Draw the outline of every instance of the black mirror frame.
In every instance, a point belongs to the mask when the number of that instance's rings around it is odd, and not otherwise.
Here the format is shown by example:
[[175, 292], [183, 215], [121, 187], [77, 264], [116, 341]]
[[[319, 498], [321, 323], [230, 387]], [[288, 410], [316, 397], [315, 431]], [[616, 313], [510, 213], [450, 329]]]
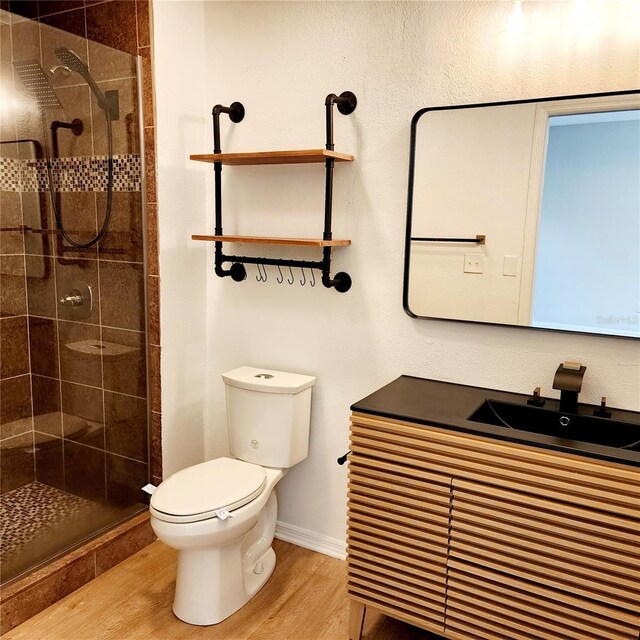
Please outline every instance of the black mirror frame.
[[513, 327], [519, 329], [528, 329], [558, 333], [564, 333], [611, 338], [636, 340], [640, 339], [634, 336], [626, 336], [588, 332], [510, 324], [496, 323], [450, 318], [442, 318], [416, 315], [410, 308], [408, 300], [412, 221], [415, 165], [416, 139], [418, 121], [426, 113], [433, 111], [456, 110], [483, 107], [503, 106], [521, 104], [540, 103], [564, 100], [596, 98], [640, 94], [640, 88], [621, 91], [567, 95], [519, 100], [515, 100], [422, 108], [415, 113], [411, 122], [407, 209], [405, 236], [405, 246], [402, 302], [405, 313], [412, 318], [493, 326], [500, 327]]

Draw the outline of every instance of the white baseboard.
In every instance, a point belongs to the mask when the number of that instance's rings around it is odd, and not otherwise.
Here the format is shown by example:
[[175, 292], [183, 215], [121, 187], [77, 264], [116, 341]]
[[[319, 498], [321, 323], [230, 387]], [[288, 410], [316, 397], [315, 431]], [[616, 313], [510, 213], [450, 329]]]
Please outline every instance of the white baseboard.
[[279, 521], [276, 524], [275, 537], [279, 539], [326, 555], [344, 560], [346, 557], [346, 542], [319, 533], [286, 523]]

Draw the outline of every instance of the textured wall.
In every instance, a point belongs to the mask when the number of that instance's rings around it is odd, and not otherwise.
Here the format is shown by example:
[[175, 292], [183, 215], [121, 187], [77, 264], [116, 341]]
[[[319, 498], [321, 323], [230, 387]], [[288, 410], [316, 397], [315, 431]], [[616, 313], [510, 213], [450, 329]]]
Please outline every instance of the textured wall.
[[161, 295], [162, 351], [162, 373], [163, 377], [162, 402], [163, 422], [162, 435], [163, 469], [165, 477], [182, 468], [202, 461], [204, 454], [203, 428], [204, 410], [208, 390], [205, 382], [207, 357], [205, 328], [207, 323], [206, 294], [211, 275], [203, 252], [196, 250], [190, 236], [204, 230], [207, 192], [205, 166], [189, 161], [188, 156], [202, 145], [209, 127], [208, 112], [203, 93], [205, 72], [203, 64], [204, 52], [203, 8], [202, 2], [154, 2], [154, 70], [157, 112], [157, 147], [160, 257], [162, 277]]
[[[189, 269], [207, 261], [207, 340], [194, 363], [183, 363], [172, 375], [177, 379], [205, 360], [209, 375], [200, 381], [204, 401], [206, 456], [222, 455], [227, 447], [221, 371], [246, 363], [316, 374], [310, 457], [282, 479], [279, 520], [337, 539], [344, 539], [347, 470], [334, 462], [347, 449], [349, 405], [402, 373], [526, 393], [539, 384], [549, 396], [553, 373], [561, 360], [579, 359], [588, 366], [582, 399], [593, 403], [606, 394], [614, 406], [639, 410], [640, 346], [632, 341], [408, 318], [402, 310], [401, 300], [410, 120], [419, 107], [624, 89], [637, 86], [639, 45], [632, 28], [634, 4], [609, 2], [594, 15], [574, 13], [574, 3], [524, 3], [521, 23], [512, 15], [514, 3], [500, 2], [312, 2], [212, 2], [204, 4], [206, 56], [202, 62], [206, 100], [202, 112], [206, 117], [215, 103], [244, 102], [248, 114], [238, 126], [223, 120], [223, 151], [320, 147], [324, 141], [323, 99], [329, 92], [354, 91], [360, 102], [354, 115], [336, 117], [336, 149], [356, 154], [356, 163], [335, 169], [335, 237], [352, 237], [353, 246], [336, 251], [335, 270], [348, 270], [355, 284], [347, 295], [317, 287], [278, 285], [272, 269], [267, 283], [257, 283], [254, 269], [242, 285], [212, 276], [212, 250], [184, 240], [194, 229], [193, 211], [187, 222], [171, 222], [186, 261], [180, 277], [176, 269], [174, 286], [202, 287], [203, 272]], [[301, 235], [318, 234], [322, 224], [323, 170], [313, 166], [232, 168], [225, 171], [226, 233]], [[212, 212], [204, 207], [213, 193], [210, 176], [208, 190], [198, 194], [176, 183], [166, 191], [202, 201], [199, 230], [212, 229]], [[157, 50], [171, 46], [173, 55], [189, 62], [179, 46], [183, 33], [156, 31]], [[180, 333], [170, 332], [169, 316], [188, 312], [163, 308], [163, 355]], [[212, 146], [206, 122], [206, 138], [183, 153], [208, 151]], [[184, 122], [192, 113], [173, 111], [172, 122]], [[172, 75], [173, 95], [182, 89], [180, 76]], [[163, 398], [172, 393], [163, 374]], [[160, 257], [165, 278], [165, 266], [174, 256]], [[163, 278], [163, 305], [170, 293]], [[165, 456], [168, 430], [178, 428], [165, 422]]]

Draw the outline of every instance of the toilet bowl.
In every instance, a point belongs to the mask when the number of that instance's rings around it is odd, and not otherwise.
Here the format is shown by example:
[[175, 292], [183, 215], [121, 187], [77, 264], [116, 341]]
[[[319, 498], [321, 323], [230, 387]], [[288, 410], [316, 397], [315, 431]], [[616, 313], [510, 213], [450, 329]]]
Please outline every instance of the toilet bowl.
[[[228, 458], [219, 458], [190, 468], [173, 476], [154, 493], [150, 507], [152, 527], [158, 538], [179, 552], [178, 570], [173, 611], [183, 621], [196, 625], [211, 625], [220, 622], [242, 607], [267, 582], [275, 567], [275, 554], [272, 547], [277, 515], [277, 501], [274, 488], [286, 470], [268, 468]], [[203, 488], [221, 483], [226, 489], [221, 489], [210, 495]], [[214, 513], [222, 510], [230, 514], [224, 519]], [[179, 497], [185, 494], [191, 496], [188, 505]], [[238, 480], [245, 482], [239, 487]]]
[[211, 625], [222, 621], [246, 604], [268, 580], [275, 568], [276, 558], [272, 547], [277, 517], [277, 500], [274, 488], [288, 469], [307, 457], [310, 419], [310, 399], [315, 377], [247, 367], [242, 367], [222, 375], [226, 385], [227, 423], [232, 457], [221, 457], [179, 471], [162, 483], [152, 495], [150, 504], [151, 526], [159, 539], [179, 552], [173, 612], [182, 620], [193, 625]]

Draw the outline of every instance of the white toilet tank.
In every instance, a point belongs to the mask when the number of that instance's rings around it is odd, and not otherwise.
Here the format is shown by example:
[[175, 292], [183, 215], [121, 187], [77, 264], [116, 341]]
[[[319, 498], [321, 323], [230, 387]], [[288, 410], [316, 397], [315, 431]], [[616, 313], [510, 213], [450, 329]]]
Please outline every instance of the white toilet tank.
[[311, 376], [244, 366], [222, 374], [226, 387], [227, 420], [231, 454], [238, 459], [268, 467], [290, 468], [308, 456], [311, 396], [311, 388], [317, 379]]

